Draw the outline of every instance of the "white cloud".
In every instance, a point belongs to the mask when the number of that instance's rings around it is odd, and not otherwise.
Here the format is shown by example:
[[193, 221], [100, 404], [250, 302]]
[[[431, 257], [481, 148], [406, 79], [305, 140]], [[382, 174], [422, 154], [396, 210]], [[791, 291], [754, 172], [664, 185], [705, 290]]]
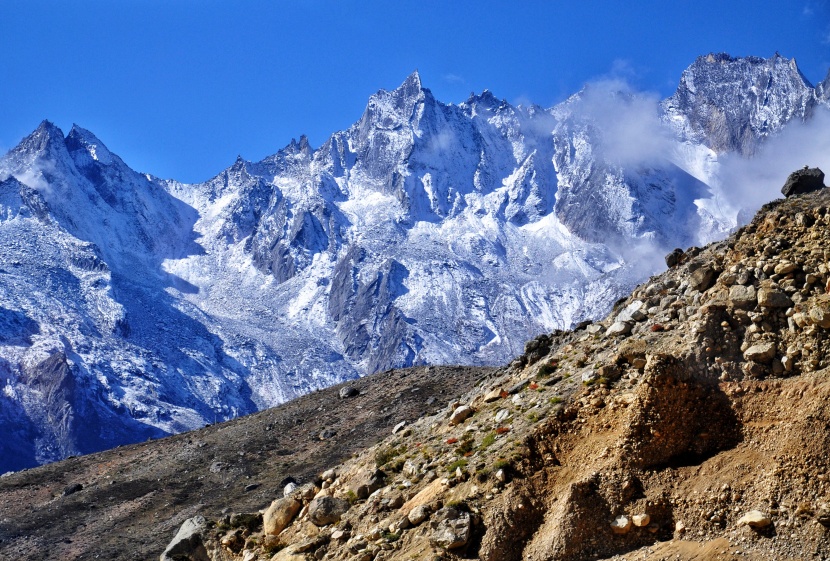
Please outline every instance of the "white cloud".
[[456, 84], [463, 84], [467, 81], [461, 76], [453, 73], [443, 74], [443, 78], [446, 82]]
[[659, 118], [658, 106], [659, 98], [655, 93], [635, 92], [627, 81], [617, 78], [610, 78], [588, 84], [583, 91], [580, 100], [573, 108], [576, 116], [594, 123], [600, 136], [602, 155], [610, 161], [624, 165], [634, 165], [653, 162], [666, 158], [671, 148], [671, 140], [669, 132]]
[[830, 174], [830, 109], [818, 108], [812, 119], [805, 123], [792, 122], [779, 134], [764, 142], [754, 157], [746, 159], [733, 155], [722, 156], [719, 176], [723, 191], [733, 206], [744, 208], [753, 212], [769, 201], [782, 197], [781, 189], [790, 173], [805, 166], [821, 168], [824, 172]]

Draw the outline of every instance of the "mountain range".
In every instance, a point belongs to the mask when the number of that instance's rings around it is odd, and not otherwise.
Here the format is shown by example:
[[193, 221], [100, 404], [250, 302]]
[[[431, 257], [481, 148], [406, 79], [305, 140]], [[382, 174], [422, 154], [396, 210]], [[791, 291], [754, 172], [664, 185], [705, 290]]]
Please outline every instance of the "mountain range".
[[723, 157], [749, 158], [791, 122], [806, 122], [830, 105], [830, 76], [814, 88], [792, 60], [711, 54], [697, 59], [683, 74], [674, 96], [658, 101], [612, 81], [591, 84], [555, 107], [514, 106], [486, 91], [457, 105], [438, 102], [414, 72], [397, 89], [375, 93], [358, 121], [314, 149], [304, 137], [257, 163], [241, 159], [205, 183], [185, 184], [134, 171], [92, 133], [76, 125], [66, 135], [47, 120], [0, 160], [0, 423], [0, 471], [12, 470], [194, 428], [269, 407], [338, 382], [391, 368], [435, 364], [498, 365], [521, 353], [527, 339], [606, 314], [615, 300], [662, 267], [662, 256], [673, 248], [699, 245], [726, 235], [751, 211], [736, 203], [719, 175]]

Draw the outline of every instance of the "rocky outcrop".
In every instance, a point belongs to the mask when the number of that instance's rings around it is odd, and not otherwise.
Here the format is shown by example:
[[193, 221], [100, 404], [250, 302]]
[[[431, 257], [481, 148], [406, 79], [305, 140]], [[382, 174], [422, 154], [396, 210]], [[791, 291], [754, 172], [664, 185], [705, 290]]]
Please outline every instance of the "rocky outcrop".
[[802, 170], [798, 170], [790, 174], [781, 190], [785, 197], [790, 197], [818, 190], [824, 188], [824, 173], [818, 168], [810, 168], [806, 165]]

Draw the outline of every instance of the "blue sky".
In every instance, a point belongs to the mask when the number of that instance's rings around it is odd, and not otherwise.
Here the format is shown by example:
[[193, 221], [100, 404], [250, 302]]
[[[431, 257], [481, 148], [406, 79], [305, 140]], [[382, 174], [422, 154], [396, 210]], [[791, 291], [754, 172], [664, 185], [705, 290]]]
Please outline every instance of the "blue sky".
[[378, 90], [396, 88], [414, 68], [439, 100], [457, 103], [486, 88], [510, 102], [532, 102], [548, 107], [577, 91], [585, 82], [612, 76], [628, 80], [635, 88], [670, 96], [682, 72], [698, 55], [714, 52], [768, 57], [776, 53], [796, 58], [803, 73], [813, 84], [823, 80], [830, 66], [830, 0], [630, 1], [559, 1], [519, 2], [424, 0], [303, 0], [235, 1], [194, 0], [0, 1], [0, 150], [10, 149], [45, 117], [67, 131], [74, 122], [94, 132], [134, 169], [184, 181], [204, 181], [232, 163], [238, 153], [252, 161], [273, 153], [304, 133], [315, 147], [359, 118], [369, 95]]

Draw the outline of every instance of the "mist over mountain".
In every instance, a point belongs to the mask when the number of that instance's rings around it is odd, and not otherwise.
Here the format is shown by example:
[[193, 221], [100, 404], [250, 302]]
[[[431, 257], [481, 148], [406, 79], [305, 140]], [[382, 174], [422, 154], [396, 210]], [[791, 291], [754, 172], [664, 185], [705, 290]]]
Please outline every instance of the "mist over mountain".
[[76, 126], [67, 134], [46, 121], [0, 160], [0, 358], [2, 449], [0, 471], [11, 470], [188, 429], [265, 408], [339, 381], [391, 368], [428, 364], [502, 364], [520, 353], [529, 338], [605, 314], [615, 300], [662, 267], [664, 253], [722, 237], [775, 193], [793, 167], [824, 164], [828, 154], [828, 81], [813, 88], [793, 61], [777, 55], [768, 59], [719, 55], [700, 57], [683, 73], [676, 94], [661, 101], [613, 81], [591, 84], [556, 107], [514, 106], [486, 91], [456, 105], [437, 101], [415, 72], [394, 90], [372, 95], [360, 120], [314, 149], [304, 137], [258, 163], [239, 159], [217, 176], [201, 184], [184, 184], [135, 172], [90, 132]]

